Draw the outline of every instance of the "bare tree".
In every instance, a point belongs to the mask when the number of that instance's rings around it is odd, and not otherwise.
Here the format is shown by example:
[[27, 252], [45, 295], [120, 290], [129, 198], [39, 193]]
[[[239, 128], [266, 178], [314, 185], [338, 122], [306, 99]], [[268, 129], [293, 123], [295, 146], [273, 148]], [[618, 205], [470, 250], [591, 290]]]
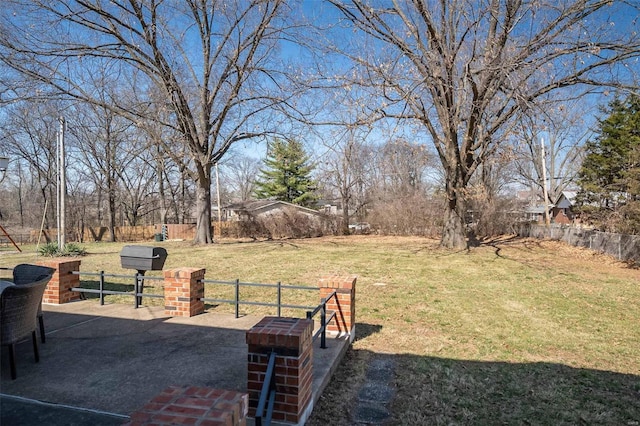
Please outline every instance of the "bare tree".
[[125, 168], [134, 160], [134, 156], [130, 154], [131, 150], [130, 134], [132, 130], [132, 123], [117, 114], [112, 110], [99, 105], [91, 104], [76, 105], [73, 119], [68, 124], [69, 134], [74, 136], [76, 141], [74, 152], [78, 163], [82, 165], [80, 172], [102, 194], [106, 195], [110, 241], [116, 241], [115, 229], [117, 208], [119, 203], [119, 189], [124, 179]]
[[371, 108], [371, 115], [412, 121], [420, 125], [433, 143], [444, 170], [447, 202], [441, 244], [446, 247], [465, 247], [467, 243], [464, 222], [465, 210], [465, 189], [475, 172], [506, 139], [515, 119], [547, 94], [571, 87], [571, 97], [605, 85], [614, 86], [633, 85], [637, 66], [634, 62], [640, 54], [638, 30], [610, 24], [610, 17], [616, 12], [637, 13], [638, 2], [611, 2], [607, 0], [484, 0], [460, 0], [446, 1], [424, 0], [374, 2], [365, 0], [329, 0], [360, 33], [367, 44], [354, 42], [349, 36], [349, 43], [335, 43], [361, 71], [349, 73], [349, 83], [375, 88], [382, 101]]
[[222, 175], [229, 188], [232, 198], [241, 201], [246, 201], [251, 199], [253, 194], [256, 180], [262, 165], [261, 160], [245, 155], [239, 154], [235, 154], [229, 157], [229, 161], [221, 162], [222, 170]]
[[430, 159], [427, 151], [424, 145], [414, 144], [402, 139], [395, 139], [387, 142], [380, 147], [380, 171], [382, 179], [382, 186], [385, 192], [391, 192], [397, 197], [411, 195], [424, 190], [424, 182], [423, 175], [427, 167], [430, 163]]
[[583, 144], [591, 133], [588, 120], [588, 109], [583, 102], [550, 103], [535, 116], [523, 117], [515, 128], [517, 141], [514, 145], [514, 163], [518, 180], [530, 188], [535, 188], [539, 194], [543, 194], [542, 151], [542, 144], [546, 145], [544, 163], [548, 177], [547, 187], [548, 191], [548, 203], [555, 203], [562, 192], [568, 189], [575, 184], [584, 153]]
[[351, 216], [361, 211], [370, 202], [366, 195], [371, 184], [369, 177], [370, 168], [373, 167], [373, 153], [367, 142], [367, 137], [371, 132], [372, 128], [364, 126], [346, 126], [336, 128], [322, 143], [327, 150], [318, 163], [321, 175], [321, 179], [324, 189], [336, 194], [339, 198], [341, 209], [341, 218], [339, 224], [339, 230], [342, 235], [349, 235], [349, 225]]
[[[20, 176], [20, 191], [18, 192], [21, 217], [21, 222], [25, 222], [22, 216], [25, 210], [31, 212], [38, 212], [36, 217], [41, 217], [40, 208], [35, 208], [35, 203], [48, 204], [44, 226], [49, 229], [51, 219], [55, 217], [56, 199], [57, 166], [56, 135], [59, 127], [57, 113], [59, 106], [52, 103], [41, 102], [37, 103], [17, 103], [4, 110], [2, 128], [6, 134], [3, 140], [3, 150], [25, 167], [16, 167], [27, 175], [25, 180]], [[40, 194], [34, 194], [33, 190]], [[22, 197], [28, 197], [27, 201]]]
[[[180, 150], [166, 149], [168, 153], [175, 152], [174, 162], [181, 163], [196, 184], [197, 243], [211, 243], [211, 169], [234, 143], [272, 131], [265, 126], [270, 120], [257, 120], [262, 114], [285, 101], [285, 76], [280, 65], [273, 62], [273, 54], [285, 29], [282, 16], [287, 6], [283, 0], [187, 0], [179, 1], [133, 0], [117, 2], [98, 0], [8, 0], [3, 3], [0, 21], [0, 60], [8, 67], [33, 80], [46, 83], [54, 92], [93, 103], [128, 116], [131, 120], [144, 119], [158, 120], [158, 114], [147, 116], [144, 103], [135, 109], [115, 98], [105, 101], [93, 95], [90, 73], [98, 67], [136, 79], [134, 86], [139, 89], [155, 86], [164, 93], [165, 102], [172, 112], [170, 120], [157, 122], [181, 134], [180, 142], [187, 146], [187, 159], [179, 157]], [[14, 84], [16, 96], [29, 97], [22, 84]]]

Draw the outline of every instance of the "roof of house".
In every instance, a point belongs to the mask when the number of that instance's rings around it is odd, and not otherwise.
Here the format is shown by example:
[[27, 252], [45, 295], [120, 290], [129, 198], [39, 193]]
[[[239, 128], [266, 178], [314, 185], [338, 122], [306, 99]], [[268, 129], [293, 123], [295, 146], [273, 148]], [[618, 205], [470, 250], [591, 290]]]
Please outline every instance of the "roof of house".
[[[531, 205], [533, 206], [528, 206], [525, 210], [526, 213], [533, 214], [543, 214], [545, 210], [544, 207], [544, 205]], [[551, 206], [550, 204], [550, 206], [549, 209]]]
[[575, 198], [577, 194], [577, 191], [562, 191], [562, 192], [556, 201], [555, 205], [559, 208], [567, 208], [572, 207], [575, 203]]
[[263, 210], [266, 210], [275, 206], [287, 206], [310, 214], [319, 215], [323, 215], [322, 213], [312, 209], [280, 200], [252, 200], [243, 202], [235, 203], [226, 206], [225, 209], [239, 212], [252, 213], [257, 213]]

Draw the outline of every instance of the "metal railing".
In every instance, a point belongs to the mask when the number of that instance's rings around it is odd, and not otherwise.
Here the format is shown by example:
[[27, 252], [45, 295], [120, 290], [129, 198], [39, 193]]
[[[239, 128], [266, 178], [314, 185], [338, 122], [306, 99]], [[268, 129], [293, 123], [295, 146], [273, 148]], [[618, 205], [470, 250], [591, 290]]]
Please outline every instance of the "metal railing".
[[[270, 355], [264, 381], [262, 387], [258, 404], [255, 415], [255, 426], [270, 426], [274, 407], [276, 393], [275, 370], [276, 352], [272, 351]], [[266, 415], [265, 412], [265, 405], [266, 407]]]
[[323, 298], [318, 306], [312, 310], [306, 312], [306, 318], [312, 320], [315, 315], [320, 311], [320, 327], [317, 332], [313, 336], [313, 342], [320, 336], [321, 339], [320, 348], [325, 349], [327, 348], [326, 343], [326, 325], [336, 316], [336, 312], [332, 311], [327, 318], [327, 304], [331, 298], [336, 298], [336, 291], [333, 291], [327, 298]]
[[[273, 284], [242, 282], [238, 279], [232, 281], [210, 280], [202, 280], [203, 284], [226, 285], [234, 286], [234, 299], [209, 298], [205, 297], [199, 299], [206, 303], [228, 303], [234, 305], [235, 317], [239, 319], [240, 315], [239, 309], [241, 305], [248, 305], [276, 307], [278, 317], [282, 316], [282, 308], [297, 309], [307, 311], [315, 307], [311, 306], [288, 304], [282, 303], [282, 292], [291, 290], [310, 291], [317, 291], [316, 287], [289, 285], [284, 285], [280, 282]], [[164, 296], [159, 294], [143, 294], [143, 284], [145, 280], [164, 280], [163, 277], [148, 276], [137, 273], [134, 275], [108, 274], [102, 271], [96, 273], [73, 271], [72, 274], [77, 275], [98, 277], [98, 288], [94, 289], [83, 287], [74, 287], [69, 290], [82, 293], [98, 294], [100, 299], [100, 304], [104, 306], [104, 297], [107, 295], [120, 295], [133, 296], [135, 301], [135, 308], [139, 307], [139, 297], [164, 298]], [[243, 300], [241, 299], [240, 287], [250, 287], [276, 288], [276, 303]], [[105, 289], [105, 278], [126, 278], [131, 279], [133, 276], [133, 291], [118, 291]]]
[[[207, 280], [201, 281], [205, 284], [225, 285], [234, 286], [234, 299], [201, 298], [200, 300], [207, 303], [228, 303], [234, 305], [236, 319], [240, 317], [239, 309], [241, 305], [268, 306], [277, 308], [277, 316], [281, 317], [282, 308], [306, 310], [314, 308], [311, 306], [284, 304], [282, 302], [282, 290], [289, 290], [314, 291], [319, 290], [315, 287], [290, 285], [284, 285], [280, 282], [273, 284], [242, 282], [237, 279], [234, 281]], [[276, 288], [276, 303], [262, 302], [241, 300], [240, 293], [240, 287], [249, 287]]]
[[[72, 291], [82, 293], [99, 294], [100, 305], [104, 305], [104, 299], [105, 295], [117, 295], [134, 296], [134, 305], [136, 309], [140, 306], [142, 297], [157, 298], [164, 298], [164, 296], [159, 294], [143, 294], [144, 280], [164, 280], [164, 277], [147, 276], [137, 273], [133, 275], [113, 274], [106, 274], [103, 270], [97, 273], [72, 271], [72, 275], [82, 275], [99, 277], [98, 284], [98, 288], [94, 289], [82, 287], [74, 287], [69, 290]], [[125, 291], [105, 290], [105, 277], [114, 278], [126, 278], [131, 279], [133, 276], [133, 291]]]
[[[332, 298], [336, 298], [336, 291], [332, 292], [327, 298], [323, 298], [317, 306], [310, 306], [287, 304], [282, 303], [282, 290], [318, 291], [315, 287], [288, 285], [284, 285], [280, 282], [273, 284], [242, 282], [238, 279], [232, 281], [202, 280], [203, 284], [226, 285], [232, 285], [234, 289], [234, 299], [223, 299], [202, 297], [200, 300], [207, 303], [228, 303], [234, 305], [235, 311], [235, 318], [240, 318], [239, 310], [241, 305], [277, 307], [277, 316], [280, 318], [283, 308], [305, 310], [307, 319], [313, 320], [316, 315], [320, 312], [320, 326], [313, 336], [314, 343], [320, 337], [320, 348], [326, 349], [326, 325], [337, 316], [335, 311], [327, 312], [327, 304]], [[164, 280], [164, 277], [146, 276], [138, 273], [134, 275], [108, 274], [102, 271], [96, 273], [72, 271], [73, 275], [78, 275], [98, 277], [98, 288], [74, 287], [69, 290], [81, 293], [98, 294], [100, 305], [104, 305], [105, 295], [123, 295], [133, 297], [135, 309], [140, 306], [142, 297], [155, 298], [165, 298], [162, 294], [143, 293], [144, 280]], [[241, 300], [240, 291], [241, 286], [251, 287], [276, 288], [276, 303]], [[106, 282], [105, 278], [133, 278], [133, 291], [127, 291], [105, 290]]]
[[[275, 402], [276, 392], [275, 372], [276, 352], [272, 351], [270, 354], [264, 380], [255, 414], [255, 426], [270, 426]], [[320, 304], [312, 310], [306, 311], [306, 318], [312, 320], [315, 315], [320, 313], [320, 328], [313, 336], [313, 342], [319, 337], [321, 338], [321, 348], [326, 350], [326, 324], [336, 317], [336, 312], [332, 311], [327, 317], [327, 304], [332, 298], [336, 298], [336, 291], [333, 291], [327, 298], [323, 298]]]

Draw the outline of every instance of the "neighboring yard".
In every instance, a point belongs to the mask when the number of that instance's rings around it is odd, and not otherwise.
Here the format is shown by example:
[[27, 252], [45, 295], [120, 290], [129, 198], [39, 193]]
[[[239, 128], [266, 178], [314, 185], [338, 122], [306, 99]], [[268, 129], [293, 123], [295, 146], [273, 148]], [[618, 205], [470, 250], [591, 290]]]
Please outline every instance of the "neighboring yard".
[[[157, 242], [170, 252], [164, 268], [184, 266], [206, 267], [206, 278], [255, 282], [315, 285], [321, 275], [337, 272], [357, 274], [357, 338], [309, 421], [309, 425], [351, 425], [349, 413], [371, 357], [389, 355], [396, 361], [396, 396], [391, 408], [395, 424], [533, 424], [591, 424], [640, 425], [640, 271], [601, 255], [550, 241], [507, 239], [460, 253], [438, 249], [437, 241], [419, 238], [359, 236], [247, 243], [226, 243], [209, 246], [193, 246], [184, 242]], [[126, 273], [119, 265], [119, 251], [124, 244], [84, 244], [90, 254], [82, 259], [82, 272]], [[0, 254], [0, 267], [38, 259], [32, 254]], [[317, 303], [317, 293], [300, 294], [284, 302]], [[258, 290], [243, 290], [245, 297], [257, 298], [266, 292]], [[253, 307], [242, 307], [245, 313], [275, 312]], [[134, 303], [131, 298], [108, 298], [112, 302]], [[144, 304], [158, 303], [153, 299], [145, 299]], [[231, 310], [225, 305], [214, 309]]]

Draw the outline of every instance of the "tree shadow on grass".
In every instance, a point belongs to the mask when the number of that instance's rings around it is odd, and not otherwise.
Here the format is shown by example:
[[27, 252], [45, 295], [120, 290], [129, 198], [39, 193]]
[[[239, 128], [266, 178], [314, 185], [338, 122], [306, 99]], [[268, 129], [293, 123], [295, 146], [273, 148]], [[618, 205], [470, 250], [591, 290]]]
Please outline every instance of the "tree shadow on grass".
[[428, 424], [433, 425], [498, 425], [638, 425], [640, 420], [640, 377], [636, 375], [573, 367], [551, 363], [518, 363], [463, 360], [404, 354], [381, 354], [365, 350], [351, 350], [338, 369], [307, 425], [316, 426], [326, 424], [333, 412], [334, 425], [353, 425], [354, 408], [357, 404], [357, 395], [372, 359], [382, 356], [391, 357], [395, 362], [395, 377], [390, 384], [395, 388], [395, 397], [388, 407], [392, 417], [389, 424], [408, 425]]
[[360, 323], [356, 323], [356, 336], [354, 341], [359, 341], [365, 339], [370, 336], [379, 333], [382, 329], [382, 325], [374, 324]]
[[[110, 291], [127, 293], [131, 293], [134, 289], [134, 285], [132, 284], [105, 282], [103, 290]], [[98, 290], [100, 287], [100, 282], [97, 280], [82, 280], [79, 288], [94, 290]], [[100, 297], [98, 293], [81, 292], [81, 297], [84, 299], [97, 299]]]

